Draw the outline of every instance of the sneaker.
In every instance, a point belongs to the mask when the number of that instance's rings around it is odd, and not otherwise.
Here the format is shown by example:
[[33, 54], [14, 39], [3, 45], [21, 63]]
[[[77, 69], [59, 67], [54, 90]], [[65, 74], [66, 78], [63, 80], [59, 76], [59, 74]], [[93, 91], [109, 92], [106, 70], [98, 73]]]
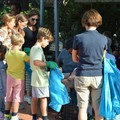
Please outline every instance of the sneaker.
[[16, 115], [17, 116], [12, 116], [10, 120], [19, 120], [18, 116]]
[[31, 97], [29, 96], [24, 96], [24, 101], [28, 103], [30, 106], [31, 102]]
[[10, 114], [4, 114], [4, 120], [10, 120], [11, 117]]

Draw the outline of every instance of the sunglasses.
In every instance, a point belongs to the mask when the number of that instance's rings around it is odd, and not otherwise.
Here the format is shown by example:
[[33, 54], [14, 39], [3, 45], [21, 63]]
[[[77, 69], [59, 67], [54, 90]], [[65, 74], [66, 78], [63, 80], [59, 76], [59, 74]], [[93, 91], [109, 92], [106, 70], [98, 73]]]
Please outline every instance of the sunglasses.
[[38, 19], [32, 18], [30, 19], [33, 21], [38, 21]]

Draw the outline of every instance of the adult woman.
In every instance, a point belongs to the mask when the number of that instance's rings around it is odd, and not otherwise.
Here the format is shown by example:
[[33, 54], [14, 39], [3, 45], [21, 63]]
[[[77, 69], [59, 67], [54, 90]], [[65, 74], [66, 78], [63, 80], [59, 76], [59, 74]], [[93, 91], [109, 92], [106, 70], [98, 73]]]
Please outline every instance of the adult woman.
[[37, 38], [37, 34], [38, 28], [37, 28], [38, 14], [36, 11], [31, 11], [28, 15], [28, 23], [27, 27], [24, 28], [25, 35], [24, 39], [25, 37], [25, 43], [23, 44], [23, 48], [27, 47], [30, 48], [36, 43]]
[[13, 28], [15, 24], [15, 16], [14, 16], [10, 14], [4, 14], [2, 17], [1, 22], [2, 20], [2, 27], [0, 29], [0, 40], [3, 44], [4, 45], [8, 47], [9, 49], [11, 46], [11, 42], [10, 38], [12, 31]]
[[18, 32], [23, 35], [24, 38], [25, 34], [25, 33], [23, 29], [27, 26], [28, 21], [25, 15], [21, 14], [17, 14], [19, 15], [16, 15], [15, 20], [15, 26], [13, 30], [13, 33], [18, 33]]

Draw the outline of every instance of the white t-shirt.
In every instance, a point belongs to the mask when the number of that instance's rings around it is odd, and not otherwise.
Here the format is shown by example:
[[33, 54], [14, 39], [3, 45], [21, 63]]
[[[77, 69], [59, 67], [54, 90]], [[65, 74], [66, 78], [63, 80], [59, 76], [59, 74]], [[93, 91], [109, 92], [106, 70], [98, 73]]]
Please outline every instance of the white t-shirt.
[[45, 67], [40, 67], [36, 66], [33, 64], [34, 60], [39, 60], [43, 62], [47, 62], [46, 61], [42, 48], [38, 46], [34, 45], [31, 49], [30, 54], [30, 64], [32, 71], [31, 85], [35, 87], [45, 87], [49, 86], [48, 77], [48, 73]]

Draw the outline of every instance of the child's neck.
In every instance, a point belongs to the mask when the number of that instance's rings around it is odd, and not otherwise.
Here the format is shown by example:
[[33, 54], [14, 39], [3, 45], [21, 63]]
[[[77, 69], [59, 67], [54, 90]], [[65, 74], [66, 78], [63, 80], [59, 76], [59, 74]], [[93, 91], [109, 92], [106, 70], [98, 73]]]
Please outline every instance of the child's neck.
[[88, 27], [89, 26], [85, 26], [86, 30], [96, 30], [96, 27], [92, 26]]
[[41, 43], [40, 42], [36, 42], [35, 45], [40, 46], [41, 46]]
[[18, 45], [13, 45], [11, 49], [12, 50], [20, 50], [20, 46]]

